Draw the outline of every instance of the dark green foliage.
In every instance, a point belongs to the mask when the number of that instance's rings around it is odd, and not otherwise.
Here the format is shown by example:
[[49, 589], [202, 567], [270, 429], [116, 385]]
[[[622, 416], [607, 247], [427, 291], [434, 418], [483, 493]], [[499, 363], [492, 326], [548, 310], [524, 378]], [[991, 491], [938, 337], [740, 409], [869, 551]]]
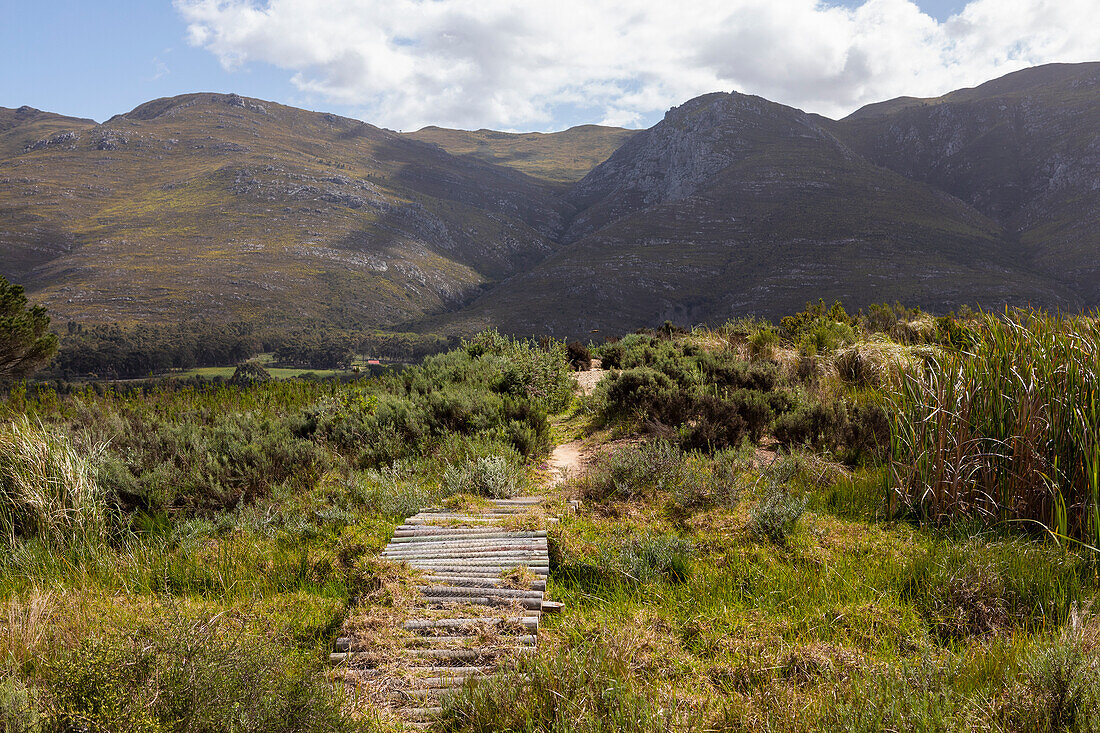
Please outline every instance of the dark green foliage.
[[347, 368], [356, 354], [366, 357], [413, 361], [455, 345], [442, 336], [338, 329], [327, 322], [319, 322], [307, 328], [289, 330], [281, 327], [264, 327], [248, 322], [219, 323], [196, 321], [175, 325], [82, 324], [71, 322], [62, 337], [60, 352], [53, 373], [64, 378], [94, 376], [100, 379], [141, 378], [178, 369], [232, 365], [251, 358], [263, 352], [271, 352], [277, 364], [292, 367], [316, 369]]
[[567, 344], [567, 354], [569, 362], [574, 370], [582, 371], [586, 371], [591, 368], [592, 356], [590, 351], [587, 346], [579, 342], [574, 341]]
[[48, 331], [50, 319], [42, 306], [29, 307], [22, 286], [9, 283], [4, 277], [0, 276], [0, 385], [28, 376], [47, 362], [57, 352], [58, 338]]
[[[525, 456], [541, 453], [549, 444], [548, 408], [562, 408], [563, 395], [572, 385], [563, 351], [541, 352], [518, 365], [478, 345], [428, 358], [422, 365], [382, 379], [367, 402], [323, 401], [308, 413], [300, 429], [303, 435], [316, 435], [345, 453], [358, 455], [360, 466], [382, 466], [401, 458], [422, 454], [445, 435], [489, 435], [511, 445]], [[561, 368], [540, 367], [542, 361], [555, 361]]]
[[805, 337], [813, 335], [815, 331], [820, 330], [823, 324], [834, 323], [852, 327], [856, 321], [848, 315], [840, 301], [836, 301], [830, 306], [826, 306], [823, 299], [819, 299], [818, 304], [807, 303], [805, 309], [798, 313], [784, 317], [780, 322], [780, 327], [782, 334], [789, 343], [796, 344], [802, 342]]
[[228, 383], [238, 386], [245, 386], [253, 383], [270, 381], [272, 377], [270, 373], [256, 362], [248, 361], [238, 365]]
[[638, 415], [649, 415], [658, 402], [667, 403], [663, 409], [666, 415], [672, 410], [667, 404], [678, 394], [672, 382], [665, 374], [648, 367], [637, 367], [606, 375], [601, 388], [606, 396], [605, 414], [610, 418], [626, 418]]
[[832, 452], [849, 464], [882, 459], [889, 445], [890, 418], [884, 406], [873, 400], [837, 400], [827, 402], [812, 401], [803, 403], [776, 418], [772, 427], [774, 436], [784, 448], [805, 447]]
[[[155, 510], [181, 506], [199, 509], [222, 509], [259, 498], [275, 485], [291, 479], [305, 485], [317, 478], [329, 465], [327, 454], [315, 443], [301, 439], [293, 433], [289, 417], [280, 419], [256, 414], [216, 415], [187, 414], [182, 421], [134, 412], [123, 412], [105, 416], [112, 426], [121, 426], [121, 432], [113, 437], [109, 454], [99, 478], [105, 489], [113, 491], [124, 506]], [[102, 429], [102, 424], [89, 423], [88, 431]]]
[[794, 406], [793, 398], [774, 364], [745, 362], [729, 352], [713, 353], [703, 351], [691, 343], [637, 333], [602, 348], [601, 355], [624, 370], [607, 376], [601, 386], [602, 414], [609, 421], [639, 420], [650, 425], [659, 435], [676, 435], [682, 446], [689, 449], [710, 451], [739, 446], [743, 440], [759, 441], [777, 413], [785, 412]]

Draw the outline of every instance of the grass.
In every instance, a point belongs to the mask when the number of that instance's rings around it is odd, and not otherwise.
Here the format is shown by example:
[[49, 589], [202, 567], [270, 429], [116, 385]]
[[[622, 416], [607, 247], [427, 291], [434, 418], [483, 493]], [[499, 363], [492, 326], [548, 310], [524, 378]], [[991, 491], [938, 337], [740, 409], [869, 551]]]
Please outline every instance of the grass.
[[[328, 369], [291, 368], [264, 366], [265, 370], [275, 379], [288, 379], [297, 378], [307, 375], [312, 375], [318, 378], [329, 378], [342, 375], [350, 375], [354, 372]], [[232, 377], [237, 367], [231, 367], [201, 367], [172, 373], [172, 378], [185, 379], [193, 377], [201, 377], [209, 379], [217, 378], [228, 379]]]
[[973, 322], [959, 336], [963, 343], [930, 359], [926, 369], [907, 376], [898, 399], [899, 420], [894, 449], [899, 502], [924, 518], [940, 521], [952, 517], [982, 517], [984, 521], [1032, 521], [1052, 534], [1100, 548], [1100, 346], [1100, 329], [1094, 319], [1060, 318], [1016, 310], [1000, 316], [988, 314]]
[[13, 390], [0, 408], [0, 528], [0, 718], [10, 730], [121, 730], [296, 731], [360, 729], [373, 724], [323, 666], [338, 629], [352, 605], [377, 593], [385, 573], [376, 560], [396, 524], [426, 505], [510, 494], [524, 485], [546, 447], [548, 410], [564, 408], [570, 387], [564, 344], [536, 345], [488, 333], [404, 372], [350, 382], [290, 380], [239, 385], [162, 383], [129, 387], [89, 386], [62, 394], [45, 387]]

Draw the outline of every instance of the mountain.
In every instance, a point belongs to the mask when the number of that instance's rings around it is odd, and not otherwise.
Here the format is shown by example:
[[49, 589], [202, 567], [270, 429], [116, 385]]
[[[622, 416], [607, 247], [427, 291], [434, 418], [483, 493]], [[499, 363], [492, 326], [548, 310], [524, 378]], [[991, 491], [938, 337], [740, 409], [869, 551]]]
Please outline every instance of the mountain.
[[471, 157], [490, 163], [510, 167], [533, 177], [553, 183], [570, 184], [579, 180], [594, 167], [605, 160], [638, 130], [596, 125], [580, 125], [557, 133], [511, 133], [486, 130], [469, 131], [448, 129], [431, 126], [406, 135], [414, 139], [438, 145], [451, 154]]
[[[481, 287], [534, 265], [557, 247], [552, 238], [571, 209], [546, 183], [507, 168], [447, 154], [441, 148], [354, 120], [232, 95], [196, 94], [152, 101], [100, 125], [50, 116], [16, 124], [5, 135], [42, 136], [0, 159], [0, 269], [63, 320], [104, 321], [150, 321], [191, 319], [300, 321], [317, 318], [375, 325], [392, 325], [455, 306]], [[22, 117], [18, 111], [4, 114], [5, 121]]]
[[451, 318], [465, 331], [492, 323], [520, 333], [541, 331], [574, 336], [596, 329], [613, 332], [669, 320], [681, 323], [722, 320], [745, 312], [775, 317], [801, 308], [809, 298], [838, 298], [856, 306], [895, 300], [942, 311], [966, 302], [990, 306], [1031, 302], [1070, 308], [1078, 303], [1075, 293], [1050, 275], [1022, 265], [1032, 254], [1002, 223], [933, 181], [905, 175], [861, 154], [834, 122], [756, 97], [733, 93], [705, 95], [670, 111], [658, 125], [632, 138], [570, 190], [566, 198], [577, 211], [560, 238], [566, 245], [535, 268], [512, 277]]
[[1014, 303], [1065, 309], [1100, 306], [1100, 63], [1040, 66], [934, 99], [903, 97], [865, 107], [842, 120], [832, 120], [753, 96], [721, 92], [689, 100], [644, 132], [586, 125], [550, 135], [428, 129], [402, 135], [358, 121], [231, 95], [197, 94], [153, 101], [101, 124], [30, 110], [0, 110], [0, 273], [22, 284], [60, 320], [152, 322], [202, 318], [292, 325], [322, 319], [339, 325], [467, 332], [491, 324], [512, 332], [577, 336], [672, 322], [720, 321], [743, 313], [777, 317], [820, 297], [856, 307], [895, 299], [941, 312], [965, 304], [993, 307]]
[[959, 90], [935, 99], [905, 99], [867, 107], [832, 126], [838, 136], [868, 160], [956, 196], [1004, 227], [1006, 238], [1018, 244], [1027, 268], [1068, 284], [1090, 307], [1100, 304], [1100, 207], [1100, 63], [1050, 65], [1022, 70], [970, 89]]

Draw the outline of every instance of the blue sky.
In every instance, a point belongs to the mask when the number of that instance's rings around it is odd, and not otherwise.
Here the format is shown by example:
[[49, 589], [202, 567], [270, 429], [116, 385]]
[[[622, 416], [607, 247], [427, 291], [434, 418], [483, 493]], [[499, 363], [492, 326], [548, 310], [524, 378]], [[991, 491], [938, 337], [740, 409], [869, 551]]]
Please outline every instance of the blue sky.
[[58, 113], [102, 121], [151, 99], [196, 91], [236, 92], [279, 101], [292, 98], [296, 92], [286, 72], [261, 62], [230, 74], [211, 53], [187, 43], [187, 24], [170, 2], [132, 2], [125, 0], [61, 0], [48, 3], [1, 0], [5, 22], [0, 25], [0, 106], [15, 107], [26, 105]]
[[[548, 12], [546, 3], [524, 5], [525, 0], [388, 0], [180, 0], [164, 2], [62, 0], [48, 4], [3, 0], [0, 28], [0, 107], [23, 105], [102, 121], [150, 99], [195, 91], [230, 92], [353, 116], [400, 130], [427, 125], [555, 130], [588, 121], [647, 127], [668, 108], [702, 92], [735, 89], [837, 117], [863, 104], [903, 94], [937, 94], [1031, 64], [1055, 60], [1084, 61], [1100, 44], [1090, 25], [1100, 26], [1096, 0], [972, 0], [970, 8], [956, 0], [847, 0], [828, 4], [806, 0], [700, 0], [672, 17], [658, 5], [637, 1], [638, 18], [623, 20], [623, 0], [568, 0]], [[948, 20], [966, 8], [967, 23]]]

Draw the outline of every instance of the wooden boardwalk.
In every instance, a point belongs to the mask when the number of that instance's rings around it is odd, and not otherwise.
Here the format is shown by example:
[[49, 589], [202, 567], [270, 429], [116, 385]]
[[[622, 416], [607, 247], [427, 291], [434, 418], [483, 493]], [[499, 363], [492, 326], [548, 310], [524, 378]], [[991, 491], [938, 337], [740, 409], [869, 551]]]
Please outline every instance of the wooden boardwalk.
[[546, 535], [539, 497], [491, 500], [485, 506], [469, 511], [437, 509], [421, 511], [398, 528], [382, 556], [386, 561], [405, 564], [414, 572], [416, 593], [381, 621], [357, 629], [351, 617], [330, 661], [343, 666], [373, 704], [390, 709], [396, 717], [418, 727], [426, 726], [439, 711], [441, 697], [472, 679], [489, 677], [520, 655], [532, 653], [536, 648], [541, 614], [561, 607], [545, 599], [549, 562]]

